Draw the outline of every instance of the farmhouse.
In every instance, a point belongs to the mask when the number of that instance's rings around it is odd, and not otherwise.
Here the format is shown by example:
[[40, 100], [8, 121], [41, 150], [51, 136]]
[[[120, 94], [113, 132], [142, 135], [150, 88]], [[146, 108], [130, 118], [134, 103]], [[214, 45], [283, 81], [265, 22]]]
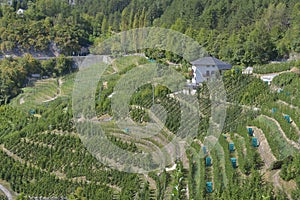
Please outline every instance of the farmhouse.
[[231, 65], [220, 60], [216, 58], [212, 57], [204, 57], [197, 60], [191, 62], [192, 66], [193, 74], [192, 84], [198, 84], [208, 80], [213, 77], [218, 73], [222, 74], [222, 71], [229, 70], [233, 67]]

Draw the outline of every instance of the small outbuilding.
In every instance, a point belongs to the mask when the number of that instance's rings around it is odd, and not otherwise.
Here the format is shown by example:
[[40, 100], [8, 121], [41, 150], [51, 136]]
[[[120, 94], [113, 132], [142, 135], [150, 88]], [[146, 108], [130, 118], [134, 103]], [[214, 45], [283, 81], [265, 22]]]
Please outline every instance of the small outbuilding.
[[253, 74], [253, 67], [249, 67], [245, 68], [242, 72], [242, 74], [249, 74], [247, 75]]
[[16, 14], [19, 15], [23, 15], [24, 13], [24, 9], [21, 9], [21, 8], [17, 10]]

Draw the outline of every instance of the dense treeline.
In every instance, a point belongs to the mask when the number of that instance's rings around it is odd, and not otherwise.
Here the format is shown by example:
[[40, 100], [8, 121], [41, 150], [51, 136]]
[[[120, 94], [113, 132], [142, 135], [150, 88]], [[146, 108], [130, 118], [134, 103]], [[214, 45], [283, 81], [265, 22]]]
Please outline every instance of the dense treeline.
[[[286, 58], [291, 54], [300, 52], [299, 44], [300, 28], [300, 5], [296, 0], [279, 2], [275, 0], [255, 0], [244, 2], [238, 0], [226, 1], [187, 0], [189, 1], [171, 0], [166, 1], [150, 0], [145, 1], [133, 0], [113, 1], [101, 0], [75, 1], [75, 6], [67, 1], [49, 0], [38, 0], [30, 2], [14, 0], [13, 6], [1, 6], [0, 24], [1, 50], [6, 52], [17, 49], [24, 51], [34, 50], [39, 51], [47, 51], [51, 50], [69, 55], [81, 53], [82, 47], [97, 43], [113, 33], [139, 27], [154, 26], [166, 27], [184, 33], [193, 38], [206, 48], [210, 54], [235, 64], [243, 64], [248, 65], [265, 63], [271, 60]], [[17, 15], [16, 11], [20, 8], [25, 9], [24, 14]]]
[[[20, 52], [37, 51], [48, 52], [50, 49], [58, 51], [58, 53], [71, 54], [80, 52], [82, 46], [88, 45], [87, 39], [88, 37], [87, 33], [83, 27], [80, 27], [80, 24], [76, 22], [76, 13], [71, 14], [72, 12], [71, 8], [66, 1], [61, 1], [54, 0], [50, 1], [37, 1], [29, 2], [25, 1], [14, 3], [13, 6], [1, 6], [1, 25], [0, 29], [1, 41], [1, 50], [5, 52], [14, 51], [14, 52], [22, 51]], [[27, 9], [23, 14], [16, 14], [16, 11], [20, 8]]]
[[[244, 2], [238, 0], [226, 1], [189, 0], [185, 1], [175, 0], [160, 1], [156, 0], [112, 0], [77, 0], [75, 5], [69, 5], [68, 1], [54, 0], [46, 0], [22, 1], [14, 0], [12, 6], [1, 6], [0, 11], [0, 49], [5, 53], [40, 51], [52, 51], [68, 55], [78, 54], [82, 53], [82, 47], [98, 43], [115, 32], [146, 26], [160, 26], [177, 30], [194, 38], [207, 49], [210, 54], [235, 64], [249, 65], [266, 63], [271, 60], [286, 58], [292, 53], [299, 53], [300, 15], [300, 5], [297, 1], [255, 0]], [[29, 163], [25, 165], [0, 151], [0, 178], [10, 182], [14, 191], [33, 196], [67, 196], [71, 199], [81, 198], [92, 199], [150, 199], [149, 183], [142, 184], [139, 175], [112, 170], [101, 164], [85, 149], [80, 140], [74, 133], [71, 103], [59, 98], [52, 102], [33, 108], [40, 117], [6, 106], [0, 107], [0, 132], [1, 144], [15, 155]], [[274, 194], [272, 186], [265, 182], [257, 170], [261, 169], [262, 163], [258, 152], [253, 149], [243, 161], [240, 156], [239, 169], [248, 176], [245, 180], [241, 178], [241, 174], [232, 168], [226, 141], [220, 137], [220, 143], [225, 150], [226, 172], [229, 183], [225, 190], [220, 182], [215, 184], [214, 194], [206, 194], [205, 183], [206, 177], [204, 164], [191, 152], [189, 182], [193, 187], [189, 188], [192, 198], [247, 199], [286, 199], [283, 194]], [[225, 73], [223, 78], [229, 104], [223, 132], [237, 132], [246, 139], [245, 126], [261, 112], [245, 111], [248, 107], [269, 105], [279, 98], [293, 102], [288, 95], [272, 93], [264, 82], [257, 78], [242, 74], [237, 69]], [[58, 76], [71, 72], [71, 61], [64, 57], [60, 57], [54, 60], [39, 61], [28, 55], [19, 59], [5, 58], [0, 64], [0, 101], [6, 103], [20, 92], [30, 74], [37, 73], [47, 76]], [[166, 127], [175, 133], [180, 125], [180, 106], [178, 101], [169, 97], [170, 90], [160, 85], [154, 86], [148, 84], [138, 89], [131, 99], [131, 117], [138, 122], [146, 122], [150, 119], [146, 112], [152, 105], [153, 101], [162, 105], [166, 110]], [[157, 198], [163, 199], [171, 193], [177, 198], [184, 198], [186, 194], [183, 190], [186, 174], [179, 163], [175, 172], [162, 172], [159, 176], [154, 172], [148, 175], [156, 181]], [[98, 114], [111, 114], [110, 97], [117, 82], [123, 74], [137, 66], [129, 65], [99, 83], [96, 95], [96, 110]], [[208, 89], [205, 84], [197, 90], [202, 114], [198, 138], [203, 139], [208, 128], [211, 109]], [[275, 85], [296, 96], [293, 100], [298, 106], [299, 86], [299, 77], [293, 74], [286, 74], [274, 79]], [[295, 180], [299, 188], [299, 155], [283, 160], [280, 175], [285, 180]], [[173, 53], [148, 49], [146, 55], [157, 60], [163, 57], [170, 61], [183, 64], [182, 73], [188, 73], [189, 64]], [[272, 139], [272, 129], [257, 121], [256, 125], [263, 129], [274, 155], [280, 155], [280, 146], [276, 139]], [[132, 152], [140, 152], [139, 147], [132, 142], [125, 142], [111, 135], [108, 139], [115, 145]], [[215, 181], [220, 177], [223, 169], [217, 168], [217, 160], [215, 168], [216, 174]], [[111, 158], [120, 157], [117, 153], [108, 148], [112, 153]], [[15, 13], [20, 8], [25, 9], [24, 15]], [[274, 117], [281, 123], [285, 121], [275, 113]], [[289, 126], [282, 127], [289, 138]], [[250, 140], [245, 140], [247, 149], [250, 149]], [[292, 197], [298, 199], [297, 189]], [[292, 67], [283, 65], [281, 69], [289, 69]], [[295, 120], [298, 115], [292, 113], [291, 117]], [[255, 68], [263, 73], [265, 69]], [[262, 113], [268, 114], [264, 109]]]

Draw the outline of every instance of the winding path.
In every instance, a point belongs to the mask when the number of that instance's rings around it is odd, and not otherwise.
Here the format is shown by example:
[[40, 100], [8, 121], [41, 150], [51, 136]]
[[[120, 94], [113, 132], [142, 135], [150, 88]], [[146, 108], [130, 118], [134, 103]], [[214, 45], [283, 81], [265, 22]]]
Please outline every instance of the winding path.
[[299, 111], [300, 110], [299, 107], [296, 106], [288, 103], [282, 100], [280, 100], [276, 101], [280, 104], [282, 104], [288, 106], [292, 109], [295, 109]]
[[150, 189], [153, 189], [155, 192], [157, 189], [157, 188], [155, 180], [148, 175], [149, 174], [144, 174], [144, 177], [146, 181], [148, 181]]
[[260, 145], [259, 143], [258, 150], [259, 154], [260, 152], [261, 157], [264, 162], [265, 166], [263, 170], [264, 171], [265, 171], [269, 168], [270, 168], [272, 163], [277, 160], [275, 156], [273, 154], [266, 138], [262, 130], [254, 126], [249, 126], [246, 128], [252, 128], [254, 131], [255, 136], [258, 138]]
[[4, 187], [4, 186], [0, 184], [0, 189], [6, 196], [8, 200], [12, 200], [12, 198], [13, 200], [12, 195], [9, 190]]
[[63, 82], [61, 77], [60, 79], [59, 77], [58, 82], [58, 91], [57, 95], [52, 98], [49, 99], [42, 102], [44, 103], [52, 101], [58, 98], [61, 94], [61, 86]]
[[262, 130], [254, 126], [247, 126], [253, 128], [255, 136], [259, 138], [260, 143], [258, 147], [258, 150], [262, 159], [263, 160], [265, 165], [261, 171], [262, 172], [267, 181], [272, 183], [274, 187], [284, 192], [288, 197], [288, 199], [292, 199], [290, 194], [286, 189], [287, 187], [291, 188], [296, 189], [296, 184], [291, 182], [292, 181], [289, 182], [282, 180], [280, 176], [280, 171], [282, 170], [274, 170], [275, 173], [272, 173], [272, 171], [267, 171], [271, 166], [271, 164], [277, 160], [275, 156], [273, 154], [266, 138]]
[[261, 115], [264, 117], [268, 119], [269, 120], [274, 121], [272, 122], [276, 123], [277, 126], [279, 131], [282, 135], [285, 140], [295, 148], [298, 150], [300, 150], [300, 145], [294, 141], [289, 139], [286, 135], [284, 131], [282, 129], [279, 123], [279, 122], [272, 118], [268, 116], [264, 115]]

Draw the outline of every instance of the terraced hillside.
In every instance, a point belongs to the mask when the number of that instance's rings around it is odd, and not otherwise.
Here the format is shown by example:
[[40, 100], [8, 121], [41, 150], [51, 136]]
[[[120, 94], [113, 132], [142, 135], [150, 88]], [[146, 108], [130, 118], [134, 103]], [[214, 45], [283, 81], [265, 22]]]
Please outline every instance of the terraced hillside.
[[[0, 106], [0, 184], [6, 183], [21, 200], [27, 197], [67, 197], [71, 199], [77, 196], [89, 199], [285, 199], [299, 199], [300, 177], [300, 134], [299, 95], [296, 86], [300, 81], [300, 77], [292, 75], [291, 81], [287, 71], [276, 78], [270, 87], [254, 76], [231, 71], [224, 74], [223, 80], [227, 95], [227, 102], [217, 102], [226, 105], [226, 116], [220, 137], [212, 137], [206, 133], [210, 126], [218, 126], [211, 120], [212, 102], [208, 94], [208, 87], [205, 83], [196, 93], [201, 108], [197, 116], [191, 111], [190, 114], [199, 119], [198, 127], [194, 127], [198, 132], [189, 144], [180, 142], [176, 145], [168, 145], [172, 139], [180, 134], [180, 110], [183, 103], [163, 85], [146, 84], [137, 89], [128, 103], [129, 114], [123, 119], [139, 126], [125, 128], [120, 125], [111, 107], [115, 87], [122, 77], [138, 66], [150, 63], [142, 56], [128, 56], [120, 60], [116, 60], [107, 68], [98, 84], [95, 94], [95, 102], [96, 116], [93, 121], [100, 124], [109, 142], [119, 148], [137, 155], [157, 151], [152, 163], [167, 162], [165, 169], [140, 174], [123, 172], [113, 169], [97, 160], [82, 142], [75, 125], [71, 101], [75, 74], [64, 77], [37, 81], [32, 87], [24, 88], [24, 92], [13, 100], [10, 105]], [[102, 159], [112, 159], [118, 154], [112, 151], [110, 156], [102, 157]], [[155, 124], [159, 124], [159, 131], [152, 135], [146, 135], [157, 130]], [[187, 109], [194, 110], [195, 104], [188, 104]], [[162, 107], [153, 107], [153, 103], [162, 105]], [[283, 93], [273, 88], [283, 88]], [[255, 137], [259, 143], [255, 145]]]

